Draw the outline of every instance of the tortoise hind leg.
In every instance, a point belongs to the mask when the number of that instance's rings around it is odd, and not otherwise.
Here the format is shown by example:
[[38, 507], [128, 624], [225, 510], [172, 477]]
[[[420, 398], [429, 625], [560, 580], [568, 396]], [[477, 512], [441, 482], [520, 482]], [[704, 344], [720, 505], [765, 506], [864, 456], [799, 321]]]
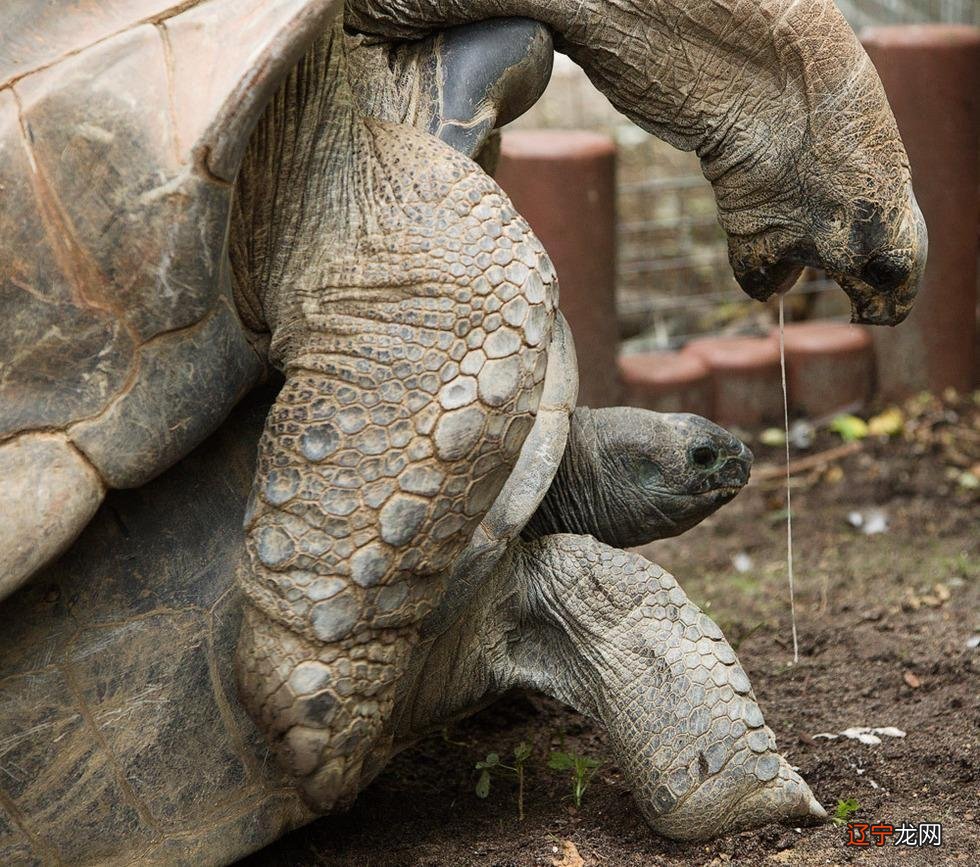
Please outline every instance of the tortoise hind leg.
[[[452, 379], [440, 388], [438, 374], [425, 372], [434, 360], [434, 371], [456, 364], [436, 350], [409, 361], [424, 332], [404, 323], [414, 316], [413, 305], [406, 302], [401, 324], [392, 323], [392, 333], [407, 336], [405, 357], [393, 363], [377, 363], [378, 343], [358, 341], [336, 355], [338, 370], [354, 353], [377, 380], [367, 387], [307, 371], [290, 376], [270, 414], [259, 449], [259, 464], [246, 524], [246, 558], [239, 581], [251, 604], [239, 645], [239, 681], [242, 700], [316, 809], [327, 812], [349, 802], [387, 758], [386, 730], [398, 681], [417, 638], [422, 619], [440, 602], [448, 569], [501, 488], [529, 427], [541, 382], [528, 370], [515, 378], [513, 394], [500, 408], [481, 403], [474, 395], [465, 408], [454, 408], [466, 386]], [[420, 387], [433, 377], [432, 393]]]
[[42, 566], [67, 549], [95, 513], [104, 498], [105, 488], [96, 470], [63, 435], [30, 432], [0, 445], [0, 477], [3, 481], [3, 502], [0, 509], [0, 600], [12, 593]]
[[391, 737], [382, 730], [390, 717], [401, 660], [406, 659], [413, 640], [412, 629], [379, 631], [339, 645], [325, 645], [306, 638], [247, 604], [238, 652], [238, 687], [248, 710], [274, 746], [279, 762], [297, 781], [310, 804], [321, 813], [345, 808], [383, 766], [390, 751]]

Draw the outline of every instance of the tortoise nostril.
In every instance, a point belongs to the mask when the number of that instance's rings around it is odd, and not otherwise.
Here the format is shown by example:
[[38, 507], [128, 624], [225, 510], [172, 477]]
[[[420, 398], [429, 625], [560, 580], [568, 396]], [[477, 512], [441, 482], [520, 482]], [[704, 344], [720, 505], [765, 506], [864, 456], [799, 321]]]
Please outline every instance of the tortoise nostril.
[[709, 468], [715, 465], [718, 459], [718, 452], [713, 446], [703, 445], [694, 448], [691, 454], [692, 460], [695, 465], [701, 468]]
[[890, 290], [902, 285], [909, 279], [911, 272], [911, 264], [899, 256], [886, 254], [873, 257], [863, 267], [860, 276], [862, 280], [878, 290]]

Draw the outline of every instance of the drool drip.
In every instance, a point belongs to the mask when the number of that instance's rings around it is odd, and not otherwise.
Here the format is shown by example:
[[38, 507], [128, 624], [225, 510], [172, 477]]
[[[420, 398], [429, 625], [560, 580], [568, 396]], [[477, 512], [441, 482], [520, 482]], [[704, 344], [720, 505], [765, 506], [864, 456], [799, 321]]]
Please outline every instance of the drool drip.
[[784, 297], [781, 293], [779, 297], [779, 341], [785, 436], [786, 490], [787, 565], [793, 650], [793, 662], [797, 663], [799, 658], [795, 598], [792, 521], [789, 424], [784, 331]]

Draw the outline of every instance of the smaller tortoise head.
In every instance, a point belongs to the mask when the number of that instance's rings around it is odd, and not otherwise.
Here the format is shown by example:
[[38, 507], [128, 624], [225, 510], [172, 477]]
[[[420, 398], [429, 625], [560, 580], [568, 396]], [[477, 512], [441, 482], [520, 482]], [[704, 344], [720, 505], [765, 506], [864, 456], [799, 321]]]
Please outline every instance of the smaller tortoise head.
[[731, 433], [702, 417], [690, 414], [663, 414], [636, 408], [597, 410], [593, 414], [604, 471], [606, 500], [615, 510], [610, 526], [616, 537], [607, 543], [627, 548], [654, 539], [677, 535], [695, 525], [736, 496], [748, 481], [753, 457], [748, 448]]
[[748, 481], [753, 455], [743, 443], [727, 431], [704, 418], [689, 414], [665, 414], [637, 408], [620, 407], [595, 410], [580, 407], [573, 415], [566, 453], [551, 488], [525, 531], [526, 538], [561, 532], [590, 535], [615, 547], [633, 547], [687, 531], [734, 497]]

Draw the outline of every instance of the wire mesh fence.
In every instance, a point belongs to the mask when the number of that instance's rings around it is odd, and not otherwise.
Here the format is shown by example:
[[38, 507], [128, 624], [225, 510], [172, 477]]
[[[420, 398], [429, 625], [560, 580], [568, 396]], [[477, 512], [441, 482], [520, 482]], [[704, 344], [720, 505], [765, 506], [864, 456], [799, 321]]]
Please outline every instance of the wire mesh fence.
[[[567, 58], [558, 56], [551, 84], [540, 102], [516, 124], [523, 128], [578, 128], [604, 132], [615, 137], [619, 152], [617, 194], [618, 222], [617, 307], [626, 352], [678, 347], [693, 336], [714, 333], [760, 333], [772, 327], [774, 309], [750, 302], [736, 284], [729, 268], [725, 235], [718, 223], [713, 195], [694, 154], [680, 152], [652, 137], [622, 117]], [[877, 24], [934, 22], [980, 24], [980, 0], [838, 0], [838, 5], [855, 29]], [[848, 301], [822, 273], [808, 269], [786, 301], [789, 318], [848, 318]]]
[[980, 4], [975, 0], [837, 0], [837, 4], [852, 26], [857, 28], [879, 24], [910, 24], [932, 22], [956, 23], [980, 25]]

